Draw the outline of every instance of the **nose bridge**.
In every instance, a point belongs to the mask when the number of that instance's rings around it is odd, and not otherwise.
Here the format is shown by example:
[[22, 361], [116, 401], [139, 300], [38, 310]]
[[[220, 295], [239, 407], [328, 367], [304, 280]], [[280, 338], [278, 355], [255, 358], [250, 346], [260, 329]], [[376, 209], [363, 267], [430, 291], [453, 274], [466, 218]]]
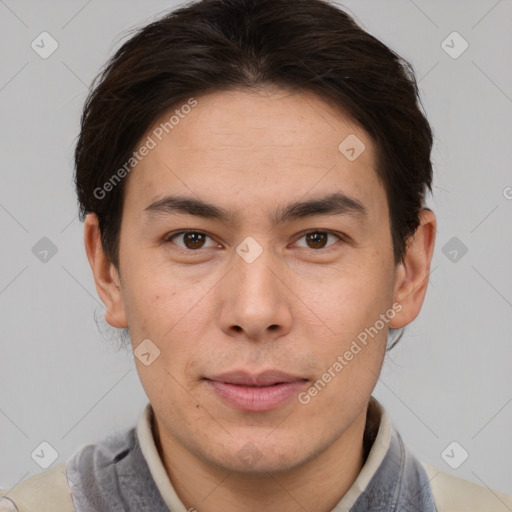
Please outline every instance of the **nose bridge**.
[[237, 255], [234, 261], [234, 275], [236, 291], [240, 299], [245, 296], [250, 299], [252, 295], [257, 299], [261, 293], [269, 301], [276, 300], [276, 278], [274, 272], [269, 269], [276, 266], [276, 262], [269, 245], [252, 237], [246, 237], [236, 248]]
[[228, 307], [223, 311], [221, 321], [223, 329], [230, 332], [243, 330], [250, 338], [261, 338], [269, 330], [287, 330], [291, 321], [291, 314], [287, 302], [286, 288], [276, 274], [280, 266], [269, 247], [248, 236], [236, 249], [233, 265], [227, 284], [228, 288], [226, 295]]

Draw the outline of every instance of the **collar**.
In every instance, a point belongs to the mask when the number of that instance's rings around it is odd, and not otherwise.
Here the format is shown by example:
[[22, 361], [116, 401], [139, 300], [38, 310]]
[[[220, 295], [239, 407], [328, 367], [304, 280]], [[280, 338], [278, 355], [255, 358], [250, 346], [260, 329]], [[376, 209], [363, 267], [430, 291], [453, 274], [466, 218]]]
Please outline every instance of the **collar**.
[[[390, 455], [396, 466], [397, 455], [400, 459], [400, 441], [396, 432], [393, 446], [393, 453], [390, 452], [394, 431], [390, 419], [382, 406], [375, 398], [371, 396], [368, 408], [367, 419], [367, 425], [374, 425], [375, 432], [370, 434], [374, 439], [367, 458], [358, 476], [348, 491], [332, 511], [335, 512], [351, 511], [356, 504], [362, 503], [361, 499], [372, 482], [373, 488], [382, 478], [376, 478], [379, 468], [383, 468], [383, 462], [387, 455]], [[167, 474], [155, 444], [152, 432], [153, 411], [150, 402], [145, 407], [139, 419], [136, 430], [141, 449], [157, 487], [165, 503], [170, 510], [178, 512], [188, 512], [177, 495]], [[389, 474], [380, 477], [387, 476], [389, 480]]]
[[182, 512], [188, 512], [176, 493], [168, 476], [157, 449], [152, 432], [153, 410], [149, 402], [145, 407], [137, 423], [136, 432], [142, 453], [147, 463], [152, 476], [159, 491], [166, 505], [171, 511]]
[[[375, 436], [374, 440], [366, 460], [360, 472], [352, 485], [332, 512], [340, 512], [349, 511], [368, 487], [370, 482], [381, 465], [388, 451], [390, 446], [393, 428], [389, 417], [382, 405], [372, 396], [368, 405], [367, 420], [365, 430], [365, 436], [371, 437]], [[369, 428], [377, 432], [368, 432]]]

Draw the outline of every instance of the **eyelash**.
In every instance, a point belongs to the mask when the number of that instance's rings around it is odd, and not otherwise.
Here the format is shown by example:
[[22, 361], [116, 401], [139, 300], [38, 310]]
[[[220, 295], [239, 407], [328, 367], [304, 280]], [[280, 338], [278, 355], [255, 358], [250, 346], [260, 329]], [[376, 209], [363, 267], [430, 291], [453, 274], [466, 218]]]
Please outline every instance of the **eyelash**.
[[[296, 240], [296, 242], [304, 237], [309, 234], [317, 233], [335, 236], [339, 241], [344, 242], [348, 241], [346, 236], [327, 230], [314, 229], [301, 233], [300, 235]], [[175, 238], [182, 235], [190, 233], [200, 234], [205, 236], [208, 238], [212, 239], [208, 234], [202, 231], [193, 229], [181, 230], [183, 231], [174, 232], [169, 234], [164, 238], [164, 242], [169, 243]], [[305, 247], [300, 247], [304, 249], [309, 249], [316, 252], [325, 251], [329, 251], [337, 243], [334, 243], [326, 247], [317, 249]], [[192, 253], [193, 252], [199, 252], [203, 247], [196, 249], [190, 249], [179, 246], [175, 244], [181, 250]]]

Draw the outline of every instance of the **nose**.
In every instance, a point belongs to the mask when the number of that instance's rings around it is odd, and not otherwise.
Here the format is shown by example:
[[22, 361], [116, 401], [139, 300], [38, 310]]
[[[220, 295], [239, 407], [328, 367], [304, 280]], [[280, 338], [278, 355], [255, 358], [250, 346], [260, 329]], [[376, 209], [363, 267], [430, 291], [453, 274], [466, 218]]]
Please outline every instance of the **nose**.
[[222, 287], [218, 290], [222, 295], [221, 302], [220, 321], [221, 329], [231, 337], [254, 341], [263, 341], [274, 340], [285, 335], [290, 331], [293, 317], [292, 312], [293, 301], [297, 300], [290, 288], [288, 283], [291, 271], [284, 262], [280, 262], [272, 255], [270, 250], [264, 250], [253, 260], [237, 253], [230, 271], [222, 281]]

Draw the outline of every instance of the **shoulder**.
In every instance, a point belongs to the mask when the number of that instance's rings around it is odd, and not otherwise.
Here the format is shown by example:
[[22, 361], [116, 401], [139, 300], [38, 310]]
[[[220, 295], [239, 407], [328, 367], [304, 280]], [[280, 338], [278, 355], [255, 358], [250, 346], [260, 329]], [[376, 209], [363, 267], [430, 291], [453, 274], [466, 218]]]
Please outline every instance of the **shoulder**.
[[429, 478], [436, 507], [439, 512], [510, 512], [512, 509], [512, 497], [506, 495], [484, 486], [476, 484], [441, 471], [427, 463], [421, 462]]
[[0, 490], [0, 512], [73, 512], [74, 508], [66, 476], [66, 461], [54, 467], [46, 470], [26, 479], [9, 491], [5, 490]]
[[65, 461], [24, 480], [10, 490], [0, 489], [0, 512], [75, 512], [73, 497], [79, 490], [76, 485], [93, 486], [91, 479], [104, 477], [106, 473], [113, 470], [115, 463], [124, 458], [134, 446], [134, 428], [112, 434], [95, 444], [89, 444], [81, 447], [69, 458]]

